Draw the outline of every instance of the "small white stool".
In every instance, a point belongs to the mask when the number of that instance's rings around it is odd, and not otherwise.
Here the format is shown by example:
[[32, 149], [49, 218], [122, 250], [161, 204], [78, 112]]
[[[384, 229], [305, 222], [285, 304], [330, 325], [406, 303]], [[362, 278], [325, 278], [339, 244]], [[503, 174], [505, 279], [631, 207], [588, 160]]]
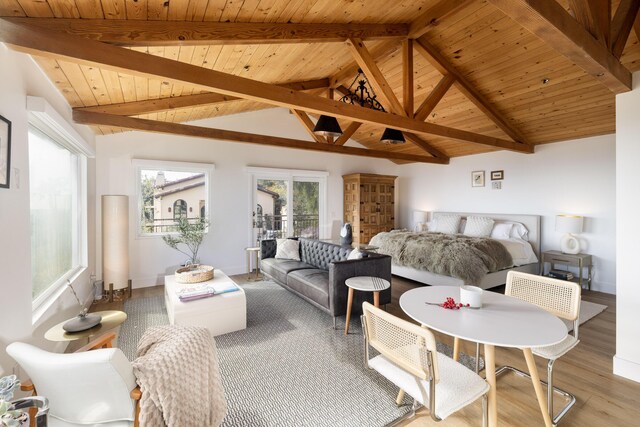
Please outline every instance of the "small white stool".
[[354, 290], [373, 292], [375, 307], [379, 307], [380, 292], [390, 288], [390, 282], [382, 278], [367, 276], [358, 276], [356, 277], [349, 278], [344, 282], [349, 288], [346, 314], [345, 335], [348, 334], [353, 298]]
[[[259, 275], [260, 273], [260, 255], [261, 247], [247, 247], [245, 249], [247, 256], [247, 276], [248, 280], [256, 281], [260, 279]], [[256, 271], [255, 276], [252, 280], [250, 276], [252, 270], [251, 265], [251, 256], [252, 252], [254, 254]]]

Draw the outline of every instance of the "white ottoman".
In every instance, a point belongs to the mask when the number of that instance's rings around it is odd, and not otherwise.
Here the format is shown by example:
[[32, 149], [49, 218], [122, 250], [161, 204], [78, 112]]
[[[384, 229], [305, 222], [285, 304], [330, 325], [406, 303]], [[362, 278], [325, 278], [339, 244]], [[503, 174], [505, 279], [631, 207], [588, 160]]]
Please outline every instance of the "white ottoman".
[[[206, 298], [185, 302], [181, 302], [176, 293], [177, 290], [190, 285], [177, 283], [174, 275], [166, 275], [165, 280], [165, 300], [170, 324], [205, 327], [211, 332], [212, 336], [216, 336], [240, 330], [246, 329], [246, 298], [244, 290], [241, 288], [237, 291], [221, 294]], [[204, 283], [213, 283], [234, 282], [220, 270], [216, 269], [212, 280]]]

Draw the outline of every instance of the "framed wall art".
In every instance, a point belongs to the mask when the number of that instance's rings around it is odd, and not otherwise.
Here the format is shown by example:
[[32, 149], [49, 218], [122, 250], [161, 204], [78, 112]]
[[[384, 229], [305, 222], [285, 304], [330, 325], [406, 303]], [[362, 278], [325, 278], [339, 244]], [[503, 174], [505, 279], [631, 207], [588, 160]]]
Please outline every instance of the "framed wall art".
[[11, 149], [11, 122], [0, 115], [0, 188], [10, 188], [10, 171]]
[[504, 172], [503, 170], [499, 170], [497, 171], [491, 171], [491, 180], [503, 180], [504, 178]]
[[485, 171], [473, 171], [472, 174], [472, 187], [484, 187], [485, 185]]

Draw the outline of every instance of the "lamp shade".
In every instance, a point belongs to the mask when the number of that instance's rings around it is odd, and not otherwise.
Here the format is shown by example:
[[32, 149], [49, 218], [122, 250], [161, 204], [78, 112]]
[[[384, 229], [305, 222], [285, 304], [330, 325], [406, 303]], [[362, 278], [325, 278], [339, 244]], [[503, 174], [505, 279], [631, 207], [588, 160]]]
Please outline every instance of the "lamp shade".
[[331, 116], [321, 115], [318, 120], [313, 130], [313, 133], [325, 136], [335, 137], [339, 137], [343, 133], [336, 118]]
[[400, 144], [406, 142], [402, 132], [396, 129], [386, 128], [383, 133], [380, 140], [382, 143], [391, 144]]
[[556, 231], [566, 233], [578, 234], [582, 232], [583, 226], [583, 216], [567, 215], [556, 215]]
[[112, 284], [114, 290], [126, 288], [128, 286], [129, 272], [129, 230], [128, 226], [129, 212], [128, 196], [124, 195], [102, 195], [102, 275], [105, 285]]
[[428, 218], [428, 212], [419, 210], [415, 210], [414, 212], [413, 210], [413, 219], [415, 223], [422, 223], [427, 222]]

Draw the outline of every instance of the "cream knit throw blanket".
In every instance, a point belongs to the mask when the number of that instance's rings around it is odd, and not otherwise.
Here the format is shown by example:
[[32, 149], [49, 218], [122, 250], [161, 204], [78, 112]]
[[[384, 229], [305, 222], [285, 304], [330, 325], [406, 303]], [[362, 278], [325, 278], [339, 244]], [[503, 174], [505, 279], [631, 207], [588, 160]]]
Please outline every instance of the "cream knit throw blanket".
[[140, 426], [145, 427], [186, 427], [219, 426], [226, 414], [226, 401], [219, 371], [219, 365], [215, 343], [209, 332], [204, 328], [170, 325], [148, 328], [138, 344], [137, 356], [132, 366], [142, 393], [140, 404]]

